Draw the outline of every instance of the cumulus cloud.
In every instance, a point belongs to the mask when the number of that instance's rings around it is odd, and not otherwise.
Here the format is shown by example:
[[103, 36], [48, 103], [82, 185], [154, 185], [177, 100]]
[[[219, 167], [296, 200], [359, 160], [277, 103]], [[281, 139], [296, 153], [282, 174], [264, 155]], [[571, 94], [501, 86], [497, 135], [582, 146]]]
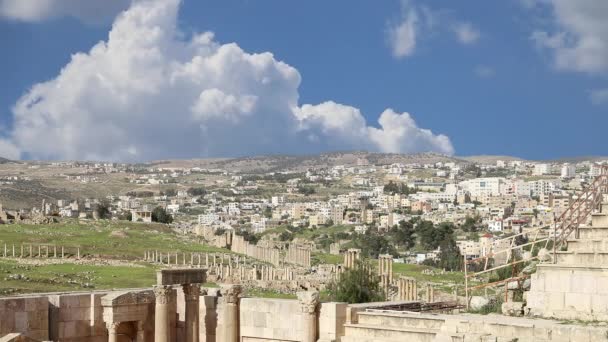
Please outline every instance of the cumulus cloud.
[[547, 27], [540, 28], [532, 33], [531, 38], [538, 46], [551, 52], [556, 67], [561, 70], [591, 73], [608, 73], [608, 20], [608, 2], [604, 0], [536, 0], [530, 5], [546, 10], [551, 19], [551, 24]]
[[318, 152], [333, 149], [366, 149], [374, 151], [399, 152], [435, 151], [452, 154], [453, 148], [448, 138], [418, 127], [410, 115], [389, 110], [381, 114], [378, 127], [369, 126], [361, 112], [356, 108], [331, 102], [312, 105], [298, 103], [301, 76], [295, 68], [274, 58], [271, 53], [246, 53], [236, 43], [222, 44], [216, 41], [212, 33], [206, 32], [184, 39], [176, 24], [180, 0], [139, 0], [117, 17], [106, 41], [99, 42], [86, 53], [77, 53], [53, 80], [34, 85], [13, 107], [14, 123], [7, 143], [31, 158], [50, 159], [140, 160], [166, 158], [250, 155], [254, 154]]
[[0, 16], [16, 20], [28, 22], [37, 22], [64, 16], [70, 16], [88, 23], [98, 23], [110, 20], [119, 12], [129, 7], [131, 0], [105, 0], [101, 1], [93, 0], [0, 0]]
[[478, 41], [480, 34], [479, 30], [474, 27], [471, 23], [467, 22], [461, 22], [454, 24], [452, 28], [459, 42], [463, 44], [472, 44]]
[[590, 99], [593, 104], [596, 105], [601, 105], [608, 104], [608, 88], [604, 88], [602, 89], [598, 89], [591, 91], [590, 95]]

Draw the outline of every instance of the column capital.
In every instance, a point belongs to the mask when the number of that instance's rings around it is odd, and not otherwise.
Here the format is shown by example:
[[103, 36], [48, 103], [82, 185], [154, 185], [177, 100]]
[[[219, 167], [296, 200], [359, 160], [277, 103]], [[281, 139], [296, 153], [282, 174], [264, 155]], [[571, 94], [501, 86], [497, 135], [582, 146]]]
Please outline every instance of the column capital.
[[302, 313], [313, 314], [317, 312], [320, 301], [319, 298], [319, 292], [315, 291], [307, 291], [305, 292], [297, 292], [297, 297], [300, 303]]
[[188, 301], [197, 301], [199, 300], [200, 292], [200, 285], [198, 284], [183, 284], [182, 287], [184, 294], [185, 300]]
[[159, 304], [169, 304], [172, 300], [172, 287], [168, 285], [156, 285], [153, 289], [155, 295], [156, 301]]
[[121, 322], [106, 322], [106, 326], [109, 333], [116, 333], [116, 331]]
[[221, 293], [222, 295], [225, 299], [227, 303], [232, 304], [237, 304], [239, 300], [239, 295], [240, 295], [242, 291], [242, 286], [240, 285], [229, 284], [225, 285], [221, 285]]

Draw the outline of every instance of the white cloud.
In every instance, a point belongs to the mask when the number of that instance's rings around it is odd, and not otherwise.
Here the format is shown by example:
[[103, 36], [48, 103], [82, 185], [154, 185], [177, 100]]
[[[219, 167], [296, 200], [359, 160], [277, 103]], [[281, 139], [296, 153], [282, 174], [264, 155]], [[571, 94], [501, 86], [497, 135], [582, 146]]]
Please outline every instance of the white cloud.
[[132, 0], [0, 0], [0, 16], [16, 20], [30, 22], [37, 22], [49, 19], [65, 16], [70, 16], [89, 23], [99, 23], [113, 18], [118, 13], [127, 8]]
[[490, 78], [494, 76], [495, 76], [496, 72], [495, 71], [492, 67], [484, 65], [479, 65], [474, 68], [474, 71], [475, 75], [481, 78]]
[[414, 7], [402, 9], [404, 12], [400, 21], [396, 23], [389, 24], [387, 31], [387, 39], [392, 50], [392, 53], [395, 58], [401, 58], [409, 56], [413, 54], [415, 50], [417, 36], [419, 28], [419, 15]]
[[8, 159], [15, 160], [20, 158], [21, 152], [17, 146], [10, 141], [9, 140], [0, 138], [0, 157]]
[[87, 53], [77, 53], [53, 80], [35, 85], [13, 106], [14, 124], [7, 143], [15, 148], [11, 153], [22, 153], [32, 158], [51, 159], [144, 160], [164, 158], [249, 155], [255, 154], [316, 152], [333, 149], [366, 149], [374, 151], [397, 152], [434, 151], [452, 154], [453, 148], [448, 138], [418, 127], [408, 113], [397, 114], [388, 109], [379, 118], [380, 128], [370, 127], [358, 109], [332, 102], [300, 106], [298, 89], [301, 79], [298, 71], [267, 52], [255, 54], [245, 52], [236, 44], [220, 44], [209, 31], [184, 40], [176, 25], [179, 0], [140, 0], [116, 18], [107, 41], [98, 43]]
[[472, 44], [478, 41], [480, 37], [480, 33], [471, 23], [465, 22], [460, 22], [455, 24], [454, 24], [452, 28], [459, 42], [463, 44]]
[[397, 21], [389, 21], [387, 26], [385, 38], [391, 50], [393, 57], [399, 59], [411, 56], [414, 54], [420, 42], [438, 32], [444, 33], [449, 32], [453, 33], [458, 41], [465, 45], [471, 45], [478, 41], [481, 35], [480, 31], [469, 22], [459, 21], [454, 19], [450, 12], [440, 9], [436, 10], [426, 6], [416, 4], [414, 0], [401, 0], [401, 14]]
[[598, 89], [591, 91], [590, 95], [590, 99], [593, 104], [595, 105], [599, 105], [608, 104], [608, 88], [604, 88], [602, 89]]
[[591, 73], [608, 73], [608, 19], [608, 0], [538, 0], [533, 3], [548, 11], [552, 21], [550, 26], [536, 30], [531, 37], [539, 47], [546, 49], [552, 52], [555, 66], [561, 70]]

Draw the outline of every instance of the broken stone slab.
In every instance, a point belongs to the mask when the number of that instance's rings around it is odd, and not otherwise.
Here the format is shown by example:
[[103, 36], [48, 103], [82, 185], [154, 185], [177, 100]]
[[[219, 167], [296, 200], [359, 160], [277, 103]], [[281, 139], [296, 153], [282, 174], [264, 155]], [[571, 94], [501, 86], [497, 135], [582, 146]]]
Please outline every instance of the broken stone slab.
[[157, 271], [157, 285], [169, 285], [192, 284], [201, 284], [206, 282], [206, 269], [200, 268], [195, 269], [189, 268], [187, 269], [165, 269]]
[[502, 304], [501, 309], [503, 315], [516, 317], [520, 317], [524, 316], [524, 310], [525, 306], [524, 302], [506, 302]]

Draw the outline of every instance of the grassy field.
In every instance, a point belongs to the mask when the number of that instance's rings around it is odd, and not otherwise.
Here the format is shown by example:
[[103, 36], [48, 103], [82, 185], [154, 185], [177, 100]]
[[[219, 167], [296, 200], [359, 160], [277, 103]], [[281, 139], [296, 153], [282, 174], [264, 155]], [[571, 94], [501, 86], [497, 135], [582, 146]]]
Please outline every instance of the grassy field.
[[22, 265], [13, 260], [0, 260], [0, 294], [17, 294], [22, 293], [89, 290], [94, 289], [107, 289], [128, 288], [149, 287], [155, 283], [155, 266], [142, 264], [134, 267], [122, 266], [102, 266], [71, 264], [33, 265]]
[[11, 251], [13, 243], [19, 253], [21, 244], [45, 244], [70, 247], [80, 247], [82, 256], [92, 256], [128, 260], [143, 258], [144, 250], [156, 250], [166, 252], [178, 251], [183, 252], [229, 252], [228, 250], [202, 245], [197, 237], [182, 236], [175, 234], [169, 227], [159, 224], [145, 224], [122, 221], [99, 221], [81, 222], [71, 220], [67, 222], [45, 225], [24, 225], [20, 224], [0, 225], [0, 251], [6, 243]]
[[321, 253], [319, 253], [311, 256], [311, 261], [313, 265], [316, 264], [342, 264], [345, 258], [341, 255], [337, 255]]

